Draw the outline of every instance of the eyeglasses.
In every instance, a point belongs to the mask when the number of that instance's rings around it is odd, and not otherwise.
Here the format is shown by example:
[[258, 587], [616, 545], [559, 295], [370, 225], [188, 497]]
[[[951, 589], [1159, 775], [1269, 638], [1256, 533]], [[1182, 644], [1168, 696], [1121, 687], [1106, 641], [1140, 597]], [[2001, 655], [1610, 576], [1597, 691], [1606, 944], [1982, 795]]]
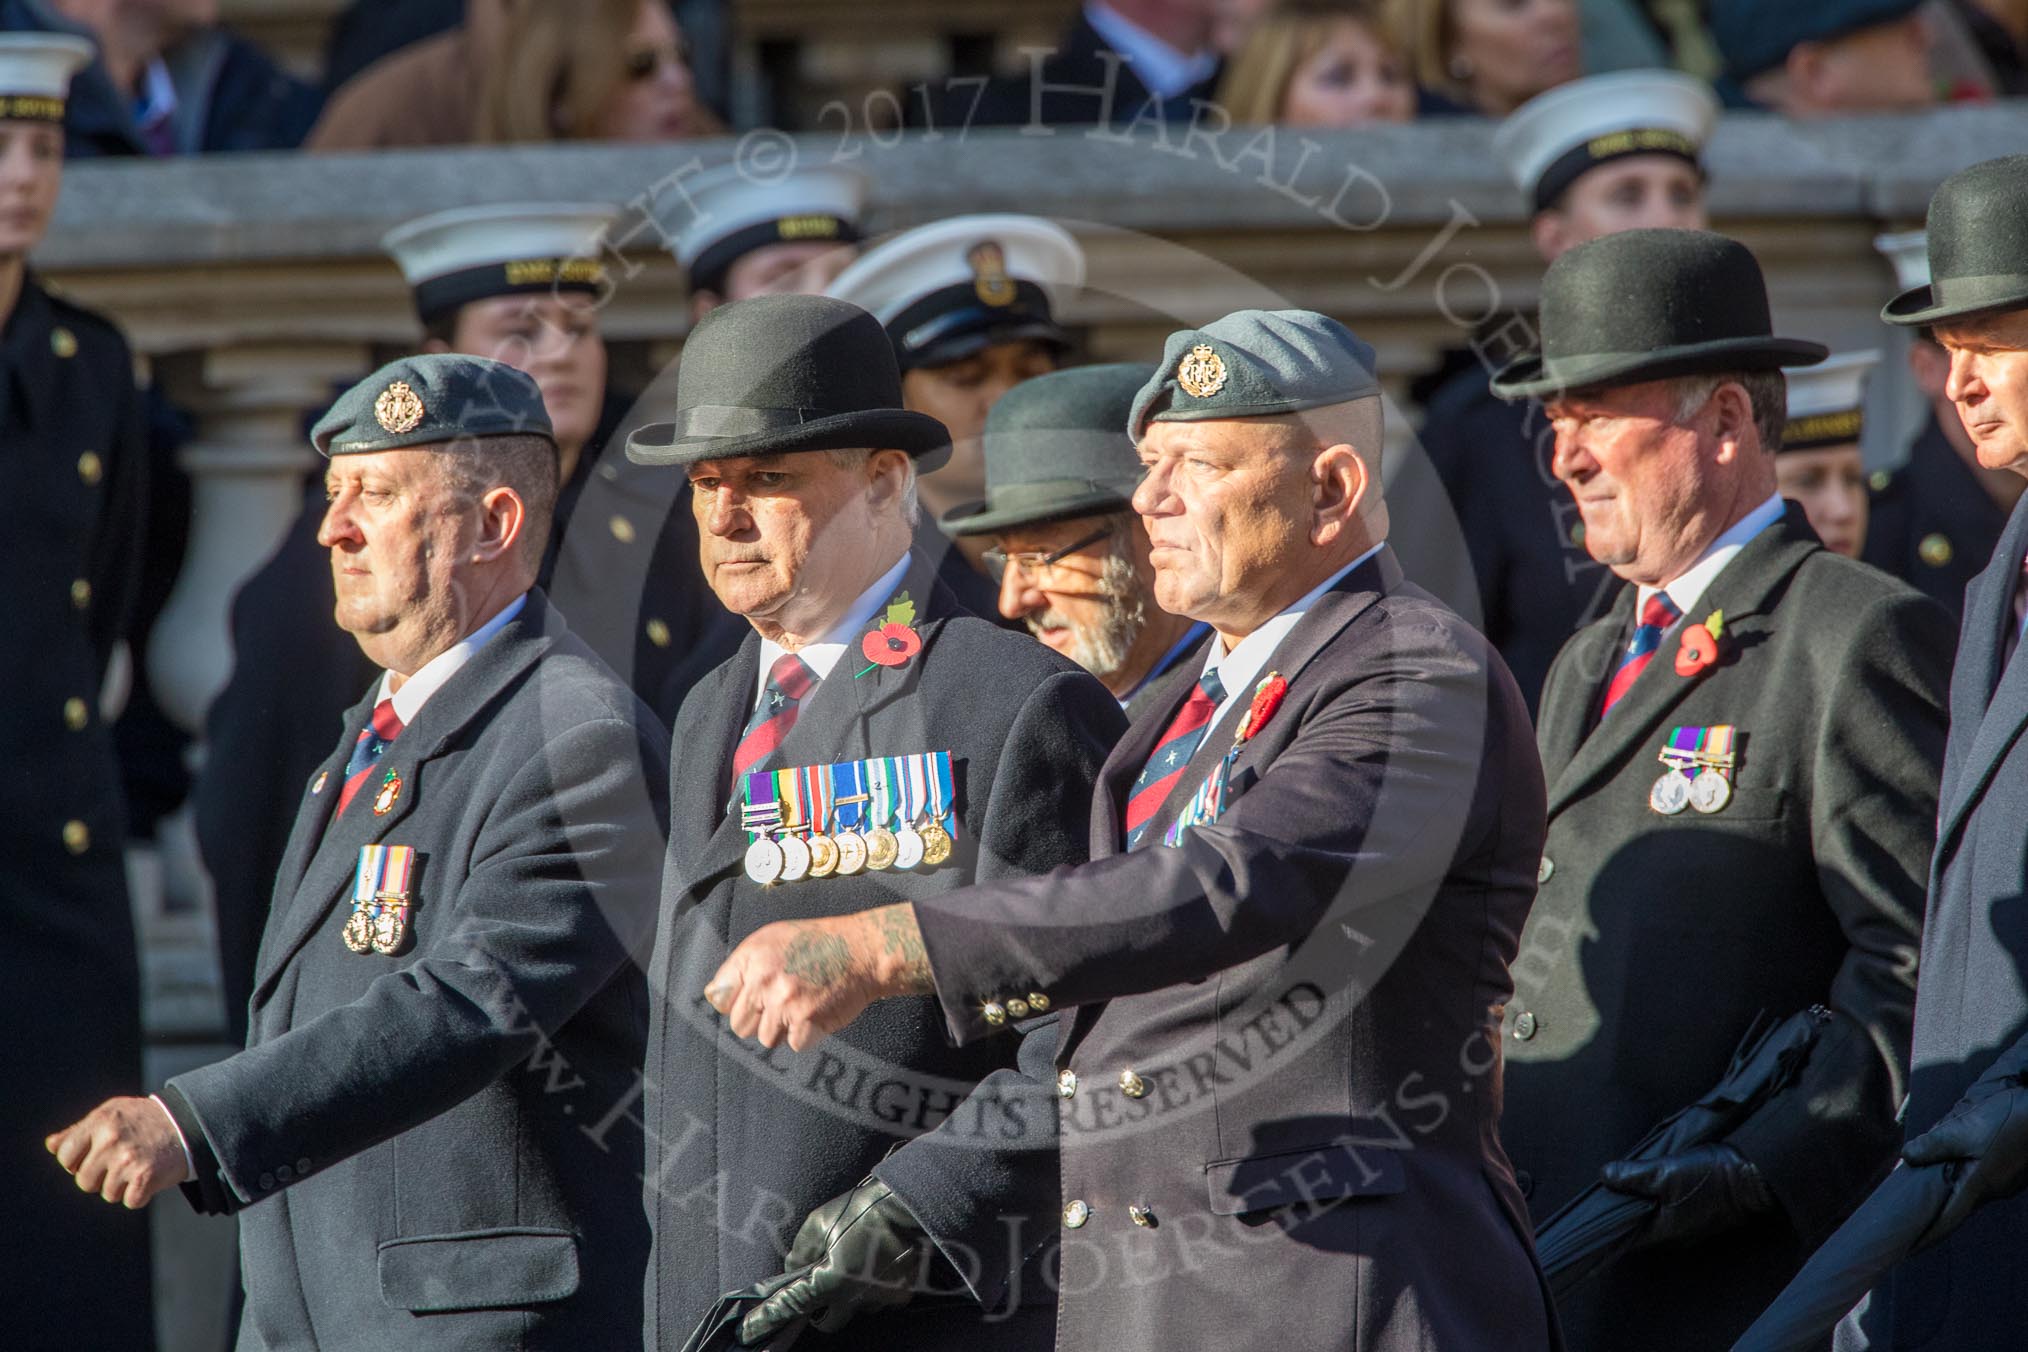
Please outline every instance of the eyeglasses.
[[1010, 565], [1025, 576], [1038, 577], [1042, 570], [1085, 548], [1111, 536], [1114, 528], [1108, 524], [1068, 545], [1052, 551], [1022, 551], [1010, 552], [994, 547], [984, 550], [981, 557], [998, 579]]

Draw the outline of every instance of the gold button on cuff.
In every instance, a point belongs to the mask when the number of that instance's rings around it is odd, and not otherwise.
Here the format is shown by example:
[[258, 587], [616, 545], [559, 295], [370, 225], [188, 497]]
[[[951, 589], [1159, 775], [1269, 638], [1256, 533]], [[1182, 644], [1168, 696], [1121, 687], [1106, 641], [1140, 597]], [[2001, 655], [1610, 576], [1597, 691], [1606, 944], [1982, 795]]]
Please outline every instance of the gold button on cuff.
[[79, 457], [77, 463], [77, 471], [84, 484], [95, 486], [101, 482], [103, 475], [103, 464], [100, 457], [95, 452], [85, 451]]
[[63, 716], [66, 727], [73, 731], [83, 730], [89, 722], [89, 710], [85, 700], [72, 696], [63, 703]]
[[651, 618], [646, 622], [645, 633], [651, 644], [658, 648], [668, 648], [672, 640], [671, 631], [666, 622], [659, 618]]
[[1078, 1085], [1078, 1078], [1074, 1071], [1066, 1068], [1060, 1071], [1057, 1080], [1057, 1092], [1059, 1097], [1066, 1100], [1073, 1098], [1076, 1093]]
[[1074, 1229], [1082, 1227], [1089, 1219], [1091, 1210], [1087, 1203], [1081, 1200], [1074, 1200], [1065, 1206], [1063, 1213], [1063, 1223], [1067, 1228]]
[[1121, 1072], [1118, 1083], [1121, 1092], [1130, 1098], [1137, 1099], [1144, 1097], [1147, 1092], [1146, 1081], [1130, 1068]]
[[1006, 1021], [1007, 1015], [1005, 1008], [999, 1003], [994, 1001], [988, 1001], [983, 1006], [981, 1011], [983, 1019], [988, 1025], [996, 1027], [1003, 1025]]
[[1028, 1002], [1018, 997], [1012, 997], [1006, 1003], [1006, 1008], [1009, 1016], [1015, 1019], [1023, 1019], [1029, 1016], [1030, 1010]]
[[91, 842], [89, 829], [83, 821], [73, 819], [65, 823], [62, 829], [62, 840], [68, 851], [74, 855], [82, 855], [89, 850]]
[[1144, 1228], [1153, 1226], [1154, 1220], [1151, 1209], [1137, 1205], [1130, 1205], [1128, 1211], [1131, 1221], [1136, 1225]]
[[627, 517], [620, 515], [614, 515], [609, 521], [609, 528], [613, 536], [622, 543], [632, 543], [636, 537], [636, 532], [633, 524]]
[[1049, 998], [1046, 994], [1038, 992], [1031, 992], [1028, 997], [1028, 1003], [1032, 1011], [1038, 1014], [1046, 1013], [1049, 1009], [1051, 1003]]
[[79, 609], [83, 609], [89, 606], [92, 594], [92, 588], [88, 580], [80, 578], [73, 581], [69, 588], [70, 596], [74, 606]]

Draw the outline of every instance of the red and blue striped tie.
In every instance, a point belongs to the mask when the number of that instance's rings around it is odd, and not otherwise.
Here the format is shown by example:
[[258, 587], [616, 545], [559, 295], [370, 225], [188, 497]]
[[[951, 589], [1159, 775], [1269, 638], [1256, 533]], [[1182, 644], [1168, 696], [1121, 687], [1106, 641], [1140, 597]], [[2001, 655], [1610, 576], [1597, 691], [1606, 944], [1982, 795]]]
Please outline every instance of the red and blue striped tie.
[[733, 765], [733, 786], [736, 791], [741, 777], [778, 748], [796, 721], [800, 701], [817, 683], [816, 673], [797, 654], [785, 653], [771, 665], [768, 682], [734, 752]]
[[1128, 850], [1138, 847], [1152, 825], [1155, 815], [1185, 772], [1226, 694], [1215, 669], [1206, 671], [1163, 734], [1135, 782], [1126, 805], [1125, 824]]
[[359, 734], [346, 768], [346, 777], [332, 818], [341, 815], [387, 747], [403, 732], [404, 724], [396, 713], [391, 698], [384, 698], [376, 704], [367, 726]]
[[1658, 591], [1651, 596], [1642, 609], [1640, 620], [1624, 653], [1606, 688], [1600, 717], [1610, 712], [1652, 660], [1665, 632], [1683, 613], [1669, 598], [1666, 592]]

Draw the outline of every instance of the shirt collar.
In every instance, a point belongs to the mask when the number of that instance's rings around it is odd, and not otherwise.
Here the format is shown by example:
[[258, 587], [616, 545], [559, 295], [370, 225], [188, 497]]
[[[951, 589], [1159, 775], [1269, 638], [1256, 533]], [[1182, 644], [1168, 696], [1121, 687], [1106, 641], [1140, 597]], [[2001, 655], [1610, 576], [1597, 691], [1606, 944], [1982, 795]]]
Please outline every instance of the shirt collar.
[[[818, 640], [799, 649], [796, 654], [812, 669], [818, 681], [826, 678], [844, 655], [851, 641], [867, 628], [876, 613], [900, 585], [910, 562], [910, 555], [905, 551], [899, 560], [857, 598], [841, 619]], [[771, 639], [762, 638], [759, 671], [752, 703], [756, 705], [764, 692], [773, 663], [787, 651]]]
[[1639, 586], [1636, 607], [1637, 616], [1657, 591], [1665, 591], [1682, 616], [1686, 616], [1696, 607], [1711, 583], [1749, 541], [1783, 517], [1785, 502], [1777, 492], [1721, 534], [1694, 563], [1677, 578], [1661, 588]]
[[1191, 624], [1171, 648], [1167, 650], [1144, 677], [1134, 687], [1118, 698], [1118, 703], [1123, 709], [1137, 696], [1152, 683], [1167, 673], [1189, 648], [1200, 641], [1212, 631], [1207, 623], [1198, 621]]
[[524, 608], [528, 595], [525, 591], [479, 628], [425, 664], [390, 695], [389, 688], [394, 674], [384, 670], [375, 701], [392, 699], [395, 713], [404, 728], [413, 723], [426, 701], [445, 684], [489, 641]]
[[172, 117], [178, 106], [176, 90], [167, 64], [159, 56], [148, 64], [143, 74], [141, 94], [136, 102], [135, 118], [137, 125], [146, 128]]
[[1343, 567], [1292, 605], [1255, 629], [1228, 652], [1223, 639], [1215, 634], [1207, 652], [1204, 671], [1217, 670], [1225, 695], [1211, 719], [1215, 724], [1237, 698], [1251, 699], [1251, 688], [1277, 648], [1318, 600], [1357, 568], [1376, 556], [1385, 546], [1382, 541]]
[[1174, 96], [1210, 78], [1219, 65], [1216, 54], [1205, 50], [1191, 55], [1179, 51], [1098, 0], [1092, 0], [1084, 6], [1085, 19], [1113, 51], [1120, 53], [1142, 84], [1159, 99]]

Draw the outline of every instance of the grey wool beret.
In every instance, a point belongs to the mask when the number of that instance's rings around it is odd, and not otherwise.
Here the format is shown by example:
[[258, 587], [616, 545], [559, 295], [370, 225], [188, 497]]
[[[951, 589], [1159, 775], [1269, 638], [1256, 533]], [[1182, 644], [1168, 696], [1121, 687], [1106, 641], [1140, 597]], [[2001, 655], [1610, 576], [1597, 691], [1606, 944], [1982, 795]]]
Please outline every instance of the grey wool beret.
[[316, 451], [326, 457], [451, 443], [470, 438], [524, 434], [555, 438], [539, 388], [529, 375], [504, 363], [465, 354], [445, 353], [410, 356], [393, 361], [344, 392], [314, 426], [311, 439]]
[[1278, 415], [1380, 395], [1373, 349], [1341, 323], [1317, 312], [1245, 310], [1231, 313], [1202, 328], [1171, 333], [1156, 372], [1135, 398], [1128, 423], [1128, 435], [1138, 443], [1149, 421], [1186, 421]]

